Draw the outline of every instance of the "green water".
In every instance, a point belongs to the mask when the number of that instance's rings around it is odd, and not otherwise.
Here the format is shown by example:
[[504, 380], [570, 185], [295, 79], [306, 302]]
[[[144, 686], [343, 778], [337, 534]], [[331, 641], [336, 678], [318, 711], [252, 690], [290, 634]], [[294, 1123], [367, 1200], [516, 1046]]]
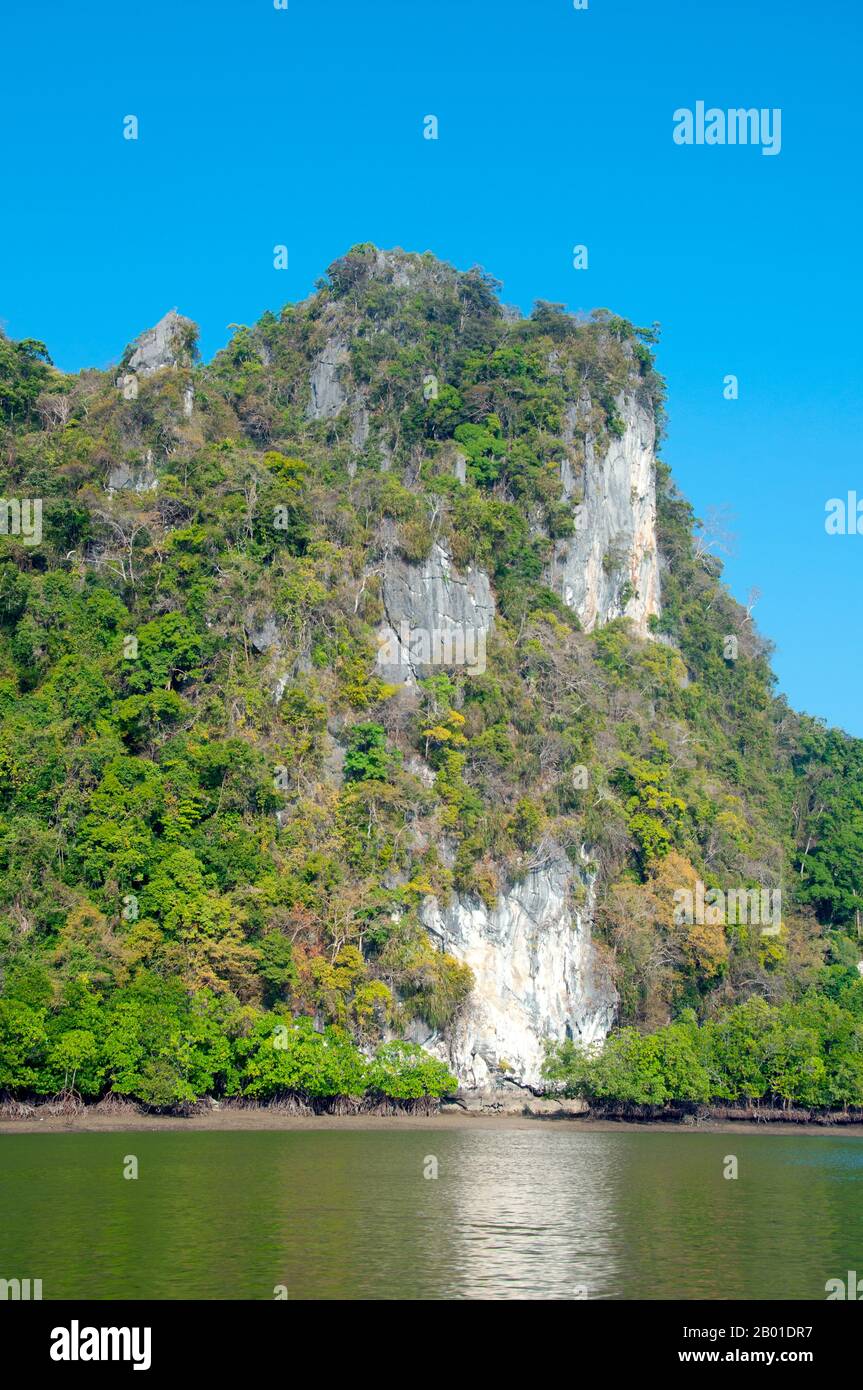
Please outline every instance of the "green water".
[[[427, 1130], [0, 1135], [0, 1277], [42, 1278], [44, 1298], [272, 1299], [279, 1284], [295, 1299], [573, 1298], [583, 1284], [590, 1298], [825, 1299], [824, 1281], [863, 1267], [863, 1141], [814, 1135], [595, 1132], [541, 1123], [533, 1130]], [[138, 1157], [139, 1179], [123, 1179], [126, 1155]], [[722, 1177], [727, 1155], [738, 1157], [738, 1179]], [[438, 1177], [426, 1178], [430, 1157], [437, 1160]]]

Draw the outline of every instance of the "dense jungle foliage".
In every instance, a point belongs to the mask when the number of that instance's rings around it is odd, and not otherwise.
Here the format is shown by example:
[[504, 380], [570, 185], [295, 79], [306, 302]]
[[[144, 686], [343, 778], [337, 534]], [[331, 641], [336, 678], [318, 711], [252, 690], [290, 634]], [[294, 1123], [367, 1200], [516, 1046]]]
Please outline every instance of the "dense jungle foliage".
[[[140, 377], [130, 399], [113, 371], [58, 372], [43, 342], [0, 337], [0, 489], [4, 499], [42, 499], [42, 540], [0, 536], [0, 1088], [13, 1093], [120, 1093], [160, 1107], [204, 1094], [441, 1093], [451, 1081], [430, 1057], [385, 1048], [420, 1021], [444, 1029], [470, 995], [471, 971], [432, 944], [419, 916], [428, 895], [475, 894], [490, 904], [555, 841], [576, 860], [585, 844], [599, 880], [595, 937], [620, 997], [621, 1034], [589, 1069], [588, 1087], [674, 1091], [672, 1054], [692, 1055], [690, 1087], [782, 1089], [796, 1049], [813, 1048], [812, 1089], [835, 1100], [859, 1082], [858, 938], [863, 850], [863, 744], [790, 709], [775, 693], [767, 645], [723, 585], [710, 537], [659, 464], [662, 609], [653, 640], [640, 640], [622, 618], [588, 635], [546, 580], [552, 544], [573, 528], [561, 486], [561, 460], [583, 469], [586, 430], [601, 444], [620, 431], [619, 399], [632, 392], [662, 420], [663, 385], [654, 365], [655, 328], [640, 329], [604, 310], [582, 319], [541, 301], [527, 319], [501, 307], [496, 283], [479, 270], [460, 273], [434, 259], [359, 246], [333, 265], [311, 298], [241, 328], [209, 365], [197, 364], [190, 334], [177, 364]], [[440, 539], [458, 564], [488, 570], [498, 608], [484, 674], [443, 671], [409, 691], [384, 684], [375, 672], [383, 548], [420, 562]], [[672, 890], [700, 879], [709, 886], [770, 884], [783, 890], [782, 932], [675, 923]], [[326, 343], [339, 343], [346, 403], [332, 418], [309, 419], [310, 376]], [[754, 1080], [728, 1069], [738, 1030], [759, 1036]], [[587, 397], [590, 410], [571, 446], [563, 440], [566, 404]], [[724, 657], [728, 633], [738, 638], [737, 660]], [[357, 410], [369, 428], [358, 444]]]
[[657, 1106], [686, 1102], [751, 1106], [761, 1104], [840, 1111], [863, 1106], [863, 981], [848, 981], [835, 969], [824, 993], [810, 988], [799, 1001], [772, 1005], [760, 996], [721, 1010], [699, 1025], [694, 1009], [684, 1009], [676, 1021], [646, 1035], [631, 1026], [614, 1032], [603, 1048], [582, 1048], [571, 1041], [552, 1045], [544, 1069], [551, 1092], [584, 1097], [600, 1105]]

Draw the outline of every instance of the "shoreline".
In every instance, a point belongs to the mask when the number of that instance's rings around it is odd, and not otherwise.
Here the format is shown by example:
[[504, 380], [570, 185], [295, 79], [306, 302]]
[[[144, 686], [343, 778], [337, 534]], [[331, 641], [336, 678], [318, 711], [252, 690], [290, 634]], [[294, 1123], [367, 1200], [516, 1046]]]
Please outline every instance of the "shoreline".
[[695, 1122], [621, 1119], [565, 1114], [532, 1115], [472, 1112], [453, 1113], [380, 1115], [291, 1114], [265, 1108], [213, 1110], [188, 1116], [84, 1112], [0, 1119], [0, 1135], [45, 1133], [220, 1132], [395, 1130], [428, 1131], [497, 1130], [528, 1130], [539, 1126], [583, 1132], [659, 1132], [679, 1134], [738, 1134], [742, 1133], [863, 1137], [863, 1123], [828, 1124], [809, 1121], [702, 1119]]

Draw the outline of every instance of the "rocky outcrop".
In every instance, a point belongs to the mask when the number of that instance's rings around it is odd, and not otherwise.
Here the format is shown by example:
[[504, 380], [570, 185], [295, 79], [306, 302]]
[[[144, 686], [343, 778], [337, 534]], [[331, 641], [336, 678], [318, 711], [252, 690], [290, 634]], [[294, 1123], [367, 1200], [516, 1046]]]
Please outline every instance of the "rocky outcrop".
[[353, 448], [360, 452], [364, 449], [368, 439], [369, 431], [369, 418], [368, 411], [364, 402], [361, 398], [357, 398], [351, 408], [351, 426], [352, 430], [351, 441]]
[[282, 650], [281, 632], [275, 614], [266, 614], [264, 618], [256, 622], [252, 620], [248, 622], [247, 627], [250, 643], [257, 652], [264, 653], [272, 650], [279, 656]]
[[310, 377], [310, 397], [306, 413], [310, 420], [328, 419], [337, 416], [347, 403], [347, 393], [341, 381], [341, 370], [348, 360], [347, 342], [341, 337], [335, 336], [328, 339], [322, 351], [314, 362]]
[[586, 1101], [580, 1098], [538, 1098], [527, 1088], [511, 1085], [504, 1087], [495, 1087], [485, 1090], [458, 1091], [453, 1098], [441, 1104], [441, 1113], [513, 1115], [548, 1117], [583, 1116], [589, 1114], [591, 1108]]
[[444, 544], [435, 543], [428, 558], [420, 564], [409, 563], [389, 548], [381, 565], [381, 595], [387, 621], [378, 634], [377, 670], [382, 679], [392, 683], [411, 683], [430, 672], [432, 666], [454, 666], [478, 673], [485, 669], [486, 640], [493, 623], [494, 601], [487, 573], [469, 566], [463, 574], [456, 569]]
[[288, 664], [284, 658], [284, 646], [282, 630], [275, 612], [266, 612], [262, 615], [248, 612], [245, 619], [245, 629], [250, 646], [258, 653], [268, 658], [263, 670], [262, 679], [268, 691], [273, 704], [278, 705], [290, 680], [302, 669], [306, 669], [306, 663], [300, 659]]
[[[314, 360], [309, 379], [309, 398], [306, 410], [306, 418], [313, 421], [335, 419], [347, 406], [349, 415], [351, 447], [358, 453], [364, 450], [369, 439], [370, 418], [365, 398], [361, 391], [348, 392], [343, 376], [343, 370], [349, 362], [348, 344], [343, 336], [334, 333], [327, 340], [323, 349]], [[349, 474], [354, 475], [356, 465], [349, 465]]]
[[655, 424], [652, 409], [629, 394], [619, 396], [616, 405], [624, 427], [621, 437], [612, 435], [606, 448], [598, 448], [596, 436], [588, 429], [585, 437], [583, 469], [574, 468], [571, 447], [582, 423], [591, 411], [588, 397], [568, 406], [564, 424], [564, 440], [570, 448], [560, 467], [564, 496], [573, 502], [574, 535], [556, 542], [548, 578], [551, 586], [578, 615], [586, 632], [617, 617], [627, 616], [641, 635], [648, 635], [648, 618], [660, 612], [660, 590], [656, 532], [655, 469]]
[[117, 491], [132, 491], [140, 494], [156, 490], [158, 486], [158, 478], [155, 470], [152, 450], [147, 450], [144, 460], [139, 463], [122, 463], [111, 468], [108, 475], [108, 492], [113, 493]]
[[129, 371], [145, 376], [166, 367], [188, 366], [192, 364], [197, 327], [191, 320], [179, 314], [176, 309], [172, 309], [151, 329], [140, 335], [127, 349], [126, 364]]
[[[587, 1045], [604, 1037], [612, 1025], [617, 1000], [592, 943], [593, 882], [585, 870], [577, 873], [562, 850], [553, 846], [542, 862], [500, 896], [493, 910], [477, 898], [458, 897], [446, 908], [429, 898], [422, 918], [427, 929], [445, 950], [472, 967], [475, 989], [445, 1038], [435, 1035], [416, 1038], [447, 1061], [464, 1087], [480, 1090], [501, 1081], [538, 1089], [542, 1084], [541, 1069], [547, 1040], [561, 1041], [570, 1037]], [[584, 905], [575, 908], [572, 892], [578, 882], [584, 889]]]

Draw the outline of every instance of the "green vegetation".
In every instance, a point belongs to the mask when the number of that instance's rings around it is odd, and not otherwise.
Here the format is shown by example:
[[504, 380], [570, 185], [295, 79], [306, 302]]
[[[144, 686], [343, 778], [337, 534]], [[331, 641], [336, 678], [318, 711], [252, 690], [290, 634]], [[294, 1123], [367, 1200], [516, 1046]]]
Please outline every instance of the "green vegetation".
[[670, 1103], [759, 1104], [840, 1110], [863, 1106], [863, 980], [834, 968], [824, 982], [828, 992], [808, 991], [799, 1001], [776, 1006], [756, 997], [723, 1011], [699, 1025], [693, 1010], [685, 1010], [678, 1020], [646, 1036], [634, 1028], [622, 1029], [610, 1037], [601, 1051], [581, 1048], [569, 1041], [551, 1047], [544, 1070], [552, 1090], [571, 1096], [583, 1096], [597, 1103], [662, 1106]]
[[447, 1068], [413, 1043], [381, 1044], [369, 1061], [344, 1029], [332, 1026], [316, 1030], [310, 1017], [279, 1013], [254, 1015], [207, 990], [191, 999], [179, 984], [140, 974], [132, 987], [116, 994], [106, 1009], [100, 995], [81, 986], [68, 990], [60, 1010], [46, 1008], [46, 981], [31, 974], [13, 977], [0, 1002], [0, 1089], [37, 1096], [77, 1094], [92, 1100], [109, 1092], [160, 1109], [175, 1108], [207, 1095], [266, 1100], [289, 1096], [312, 1102], [340, 1096], [411, 1100], [441, 1096], [457, 1085]]
[[[0, 1088], [22, 1094], [131, 1095], [160, 1106], [206, 1094], [265, 1095], [296, 1085], [438, 1094], [437, 1064], [393, 1043], [418, 1021], [445, 1030], [470, 995], [471, 971], [432, 942], [422, 925], [423, 900], [462, 892], [492, 903], [550, 838], [579, 862], [583, 844], [598, 872], [598, 946], [621, 999], [621, 1023], [641, 1034], [764, 999], [784, 1011], [825, 995], [825, 971], [853, 969], [857, 961], [863, 839], [863, 744], [793, 711], [774, 692], [768, 649], [722, 584], [718, 564], [662, 464], [658, 481], [659, 542], [665, 561], [656, 641], [641, 641], [622, 619], [588, 635], [549, 584], [554, 542], [573, 527], [560, 476], [565, 458], [578, 492], [590, 434], [596, 450], [621, 430], [620, 394], [631, 393], [662, 422], [663, 386], [652, 361], [656, 330], [639, 329], [603, 310], [581, 319], [541, 302], [526, 320], [503, 313], [489, 276], [362, 245], [335, 263], [312, 297], [241, 329], [211, 364], [158, 369], [126, 400], [113, 372], [57, 373], [41, 342], [0, 340], [0, 495], [43, 500], [43, 538], [0, 537]], [[445, 671], [404, 695], [375, 674], [376, 636], [385, 619], [380, 574], [387, 554], [420, 562], [440, 542], [459, 568], [484, 567], [495, 591], [496, 617], [484, 674]], [[783, 886], [783, 922], [775, 938], [744, 925], [682, 927], [672, 919], [673, 891], [699, 878], [709, 886]], [[308, 418], [310, 373], [333, 336], [345, 339], [344, 408], [325, 418]], [[154, 490], [110, 489], [112, 470], [148, 467], [159, 481]], [[351, 415], [359, 392], [366, 408], [367, 439]], [[565, 432], [569, 404], [590, 397], [581, 417]], [[284, 1055], [267, 1042], [282, 1024], [290, 1030]], [[738, 637], [738, 660], [723, 657], [725, 635]]]

